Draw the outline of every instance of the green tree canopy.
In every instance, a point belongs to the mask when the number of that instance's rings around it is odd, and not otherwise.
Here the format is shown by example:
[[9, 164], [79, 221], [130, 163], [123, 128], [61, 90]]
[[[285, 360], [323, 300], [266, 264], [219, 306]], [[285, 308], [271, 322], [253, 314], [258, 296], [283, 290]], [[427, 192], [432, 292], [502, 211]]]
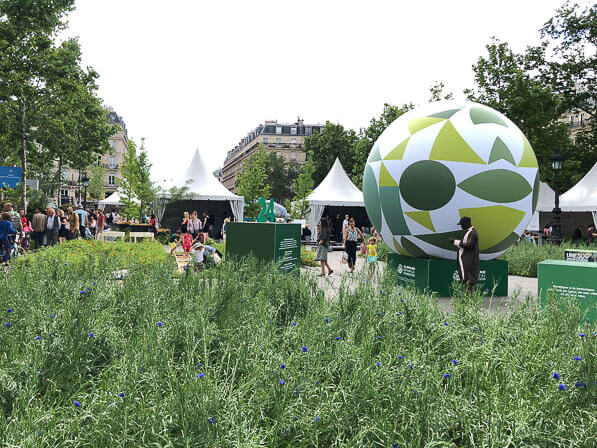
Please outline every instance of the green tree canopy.
[[261, 196], [269, 200], [271, 193], [271, 188], [267, 182], [267, 168], [268, 156], [264, 148], [260, 148], [251, 155], [244, 163], [242, 168], [238, 174], [236, 184], [238, 194], [244, 197], [245, 201], [245, 216], [256, 218], [260, 211], [258, 200]]

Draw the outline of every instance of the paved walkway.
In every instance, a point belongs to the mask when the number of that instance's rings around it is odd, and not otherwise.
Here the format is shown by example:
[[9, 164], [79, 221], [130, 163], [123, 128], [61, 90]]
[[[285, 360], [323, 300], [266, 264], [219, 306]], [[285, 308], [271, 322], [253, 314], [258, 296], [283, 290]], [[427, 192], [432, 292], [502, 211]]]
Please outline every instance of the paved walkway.
[[[356, 271], [352, 274], [348, 272], [348, 266], [342, 263], [342, 251], [333, 251], [328, 256], [328, 261], [334, 272], [331, 276], [318, 277], [318, 282], [321, 288], [325, 290], [327, 295], [330, 299], [334, 298], [339, 287], [344, 284], [349, 286], [356, 285], [361, 280], [369, 277], [366, 264], [366, 259], [363, 257], [357, 257]], [[537, 279], [524, 277], [513, 276], [509, 276], [508, 297], [489, 297], [484, 299], [484, 307], [491, 313], [498, 313], [507, 309], [511, 304], [520, 302], [528, 296], [537, 297]], [[451, 298], [439, 298], [438, 300], [440, 305], [445, 312], [451, 311]], [[320, 273], [320, 268], [303, 267], [301, 271], [312, 275], [316, 275]], [[378, 262], [376, 268], [380, 273], [385, 269], [385, 263]]]

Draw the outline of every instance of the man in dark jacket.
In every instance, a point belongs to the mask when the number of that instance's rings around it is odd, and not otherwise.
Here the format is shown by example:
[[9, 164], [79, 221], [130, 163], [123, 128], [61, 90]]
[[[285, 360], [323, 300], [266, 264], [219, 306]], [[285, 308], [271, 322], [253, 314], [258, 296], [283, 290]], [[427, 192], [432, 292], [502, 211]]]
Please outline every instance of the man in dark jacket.
[[47, 207], [46, 231], [45, 229], [46, 244], [49, 246], [53, 246], [57, 243], [58, 239], [58, 234], [61, 227], [61, 220], [56, 214], [52, 207]]
[[478, 235], [477, 231], [472, 225], [470, 217], [462, 217], [458, 223], [465, 232], [462, 240], [449, 239], [453, 244], [458, 247], [458, 272], [461, 282], [469, 291], [473, 290], [474, 285], [478, 282], [480, 266], [479, 256]]

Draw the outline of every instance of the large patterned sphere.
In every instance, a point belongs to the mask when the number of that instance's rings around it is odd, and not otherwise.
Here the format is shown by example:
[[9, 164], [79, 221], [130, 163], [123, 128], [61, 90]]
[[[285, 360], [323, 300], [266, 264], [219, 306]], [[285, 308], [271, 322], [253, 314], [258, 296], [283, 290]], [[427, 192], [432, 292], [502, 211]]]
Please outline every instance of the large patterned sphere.
[[366, 208], [371, 221], [388, 245], [399, 254], [417, 257], [456, 258], [457, 249], [448, 239], [462, 237], [462, 231], [457, 224], [461, 216], [469, 216], [479, 235], [480, 259], [491, 259], [497, 257], [513, 244], [524, 231], [534, 212], [537, 203], [539, 188], [538, 164], [533, 149], [519, 128], [503, 115], [491, 108], [474, 103], [434, 103], [405, 114], [392, 123], [382, 134], [373, 146], [364, 171], [363, 189]]

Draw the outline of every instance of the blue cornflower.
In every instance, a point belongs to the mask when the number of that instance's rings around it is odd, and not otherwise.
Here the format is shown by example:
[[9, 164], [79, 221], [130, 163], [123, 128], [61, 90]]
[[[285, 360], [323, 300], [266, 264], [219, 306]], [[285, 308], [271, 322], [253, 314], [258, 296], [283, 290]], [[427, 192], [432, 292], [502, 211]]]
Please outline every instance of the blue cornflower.
[[287, 368], [286, 367], [286, 365], [285, 364], [281, 364], [280, 368], [283, 369]]
[[342, 338], [340, 336], [336, 336], [335, 338], [336, 340], [340, 340]]
[[68, 266], [68, 263], [64, 263], [65, 266]]
[[89, 333], [89, 338], [95, 338], [95, 335], [93, 331]]
[[382, 339], [382, 336], [377, 336], [377, 339], [380, 340]]
[[454, 359], [451, 361], [455, 366], [458, 365], [458, 361], [455, 359]]
[[552, 376], [553, 376], [553, 379], [559, 380], [560, 378], [560, 374], [558, 372], [554, 372]]
[[119, 397], [124, 397], [125, 394], [121, 392], [120, 394], [119, 392]]
[[73, 401], [74, 406], [81, 408], [80, 407], [82, 406], [81, 403], [76, 400]]
[[295, 327], [296, 327], [297, 323], [296, 322], [292, 322], [292, 326]]
[[582, 359], [582, 357], [578, 356], [574, 356], [574, 360], [581, 361]]
[[12, 312], [13, 311], [12, 308], [9, 308], [5, 311], [8, 313]]
[[379, 361], [376, 363], [377, 367], [380, 367], [380, 362]]
[[204, 373], [200, 373], [198, 374], [197, 375], [198, 378], [203, 378], [205, 376]]
[[[399, 448], [399, 444], [397, 443], [396, 442], [393, 446], [393, 448]], [[415, 392], [416, 394], [416, 391]]]
[[161, 327], [163, 324], [163, 322], [159, 321], [157, 322], [157, 326]]
[[566, 389], [566, 386], [564, 384], [560, 383], [558, 386], [559, 389], [563, 391], [567, 390]]
[[270, 324], [272, 324], [274, 322], [270, 320], [269, 323]]
[[6, 328], [10, 328], [11, 326], [11, 324], [7, 322], [6, 321], [5, 326]]
[[199, 367], [203, 367], [205, 365], [203, 363], [199, 363]]
[[329, 322], [329, 318], [325, 318], [325, 322], [329, 324], [330, 320]]
[[209, 424], [213, 424], [215, 423], [215, 419], [213, 417], [209, 417], [208, 420]]
[[412, 370], [414, 369], [414, 366], [410, 363], [408, 363], [408, 367]]
[[87, 291], [91, 291], [91, 288], [89, 287], [88, 286]]
[[319, 385], [320, 383], [320, 381], [318, 380], [316, 380], [316, 385]]
[[379, 311], [377, 314], [377, 316], [381, 316], [382, 315]]
[[444, 379], [450, 378], [451, 376], [449, 373], [445, 373], [443, 376]]
[[398, 359], [403, 359], [403, 356], [402, 355], [398, 355]]
[[449, 326], [449, 324], [448, 323], [444, 321], [445, 322], [443, 322], [445, 326]]
[[478, 329], [476, 328], [473, 329], [474, 332], [478, 332]]
[[308, 351], [308, 347], [303, 345], [302, 348], [302, 352], [305, 353]]
[[320, 421], [320, 417], [319, 416], [315, 416], [314, 420], [315, 422], [319, 422]]
[[285, 381], [283, 380], [279, 380], [279, 384], [282, 385], [286, 384], [285, 383]]
[[33, 339], [37, 340], [41, 340], [42, 339], [41, 336], [37, 336]]
[[585, 382], [576, 382], [575, 386], [578, 388], [579, 387], [587, 387], [587, 383]]
[[55, 315], [54, 314], [50, 314], [49, 317], [51, 318], [55, 318]]
[[210, 312], [214, 310], [211, 308], [210, 307], [208, 311], [210, 311]]
[[93, 285], [96, 285], [98, 283], [95, 281], [94, 280]]
[[585, 337], [586, 336], [585, 333], [579, 333], [578, 336], [581, 337]]
[[82, 291], [81, 289], [80, 294], [86, 294], [87, 291], [83, 290]]

